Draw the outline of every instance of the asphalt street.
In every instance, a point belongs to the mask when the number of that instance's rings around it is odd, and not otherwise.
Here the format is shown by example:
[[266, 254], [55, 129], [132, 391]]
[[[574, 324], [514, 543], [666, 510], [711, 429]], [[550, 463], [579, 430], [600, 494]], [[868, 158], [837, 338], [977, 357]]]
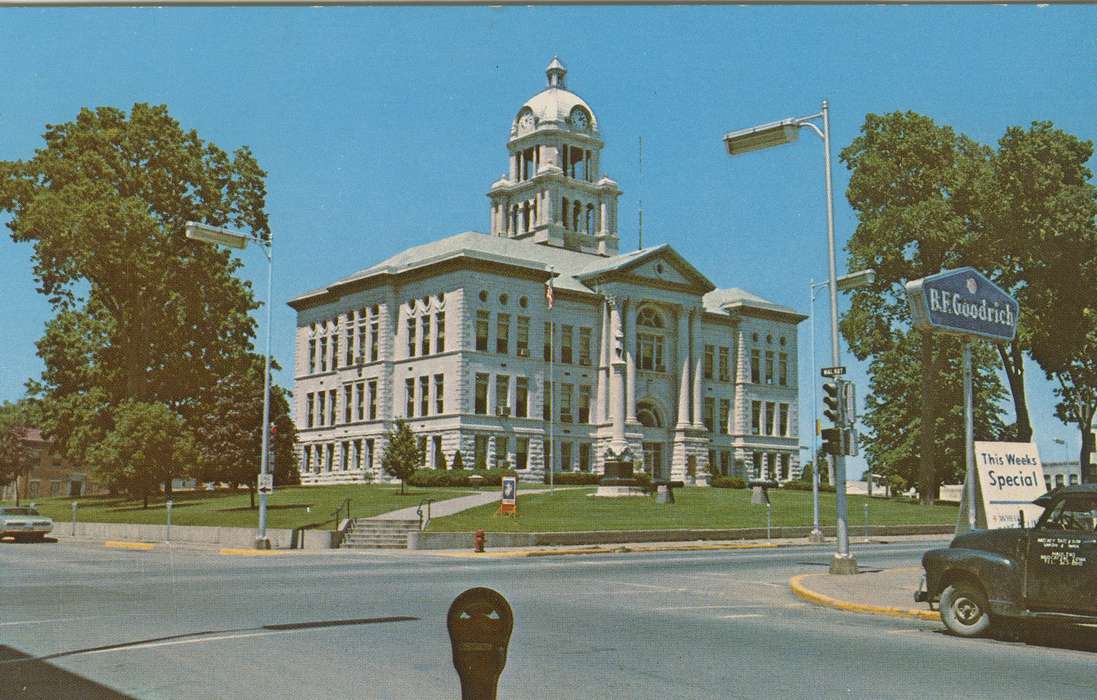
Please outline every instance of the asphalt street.
[[[0, 698], [265, 698], [459, 698], [444, 617], [451, 601], [466, 588], [485, 585], [504, 594], [516, 614], [499, 698], [829, 698], [1024, 697], [1091, 698], [1097, 695], [1095, 632], [1084, 627], [1068, 635], [1038, 635], [1021, 642], [955, 639], [937, 623], [853, 614], [809, 605], [790, 594], [789, 577], [826, 568], [831, 549], [812, 547], [712, 552], [619, 554], [488, 560], [438, 558], [415, 553], [299, 552], [260, 558], [226, 556], [202, 550], [119, 551], [92, 544], [2, 544], [0, 553]], [[854, 547], [862, 568], [916, 566], [922, 551], [939, 543], [905, 542]]]

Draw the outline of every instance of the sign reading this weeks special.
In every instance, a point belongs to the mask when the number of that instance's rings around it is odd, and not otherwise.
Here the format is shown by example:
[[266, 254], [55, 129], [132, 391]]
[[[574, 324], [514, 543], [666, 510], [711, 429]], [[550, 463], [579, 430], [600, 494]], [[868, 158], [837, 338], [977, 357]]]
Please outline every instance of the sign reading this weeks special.
[[[1013, 528], [1020, 526], [1019, 515], [1023, 510], [1026, 526], [1030, 528], [1044, 510], [1040, 507], [1031, 502], [1046, 492], [1042, 466], [1035, 444], [1028, 442], [976, 442], [974, 444], [978, 478], [977, 489], [980, 493], [979, 501], [983, 506], [978, 514], [978, 527], [990, 529]], [[966, 522], [966, 489], [961, 508], [961, 520]]]
[[946, 271], [908, 282], [906, 288], [915, 327], [956, 335], [981, 337], [992, 341], [1007, 342], [1012, 340], [1016, 332], [1019, 310], [1018, 302], [971, 266]]

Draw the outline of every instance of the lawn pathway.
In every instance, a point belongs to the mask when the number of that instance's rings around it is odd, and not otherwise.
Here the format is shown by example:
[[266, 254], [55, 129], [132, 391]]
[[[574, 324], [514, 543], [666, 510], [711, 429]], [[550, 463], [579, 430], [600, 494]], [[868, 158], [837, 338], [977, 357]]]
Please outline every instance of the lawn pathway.
[[[497, 501], [501, 499], [501, 490], [493, 490], [439, 501], [432, 503], [430, 509], [432, 519], [450, 515]], [[417, 512], [419, 506], [412, 506], [366, 518], [372, 520], [416, 520], [420, 517]]]

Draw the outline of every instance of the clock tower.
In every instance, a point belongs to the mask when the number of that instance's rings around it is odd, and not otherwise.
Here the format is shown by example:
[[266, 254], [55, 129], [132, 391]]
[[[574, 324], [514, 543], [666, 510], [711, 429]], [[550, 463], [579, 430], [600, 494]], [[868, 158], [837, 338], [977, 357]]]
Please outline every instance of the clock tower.
[[524, 103], [513, 119], [507, 144], [510, 171], [492, 185], [488, 195], [491, 201], [491, 233], [498, 236], [519, 239], [605, 256], [618, 255], [619, 239], [617, 221], [617, 205], [620, 192], [616, 182], [601, 174], [600, 159], [603, 144], [595, 115], [585, 101], [566, 87], [566, 68], [555, 56], [546, 69], [547, 87]]

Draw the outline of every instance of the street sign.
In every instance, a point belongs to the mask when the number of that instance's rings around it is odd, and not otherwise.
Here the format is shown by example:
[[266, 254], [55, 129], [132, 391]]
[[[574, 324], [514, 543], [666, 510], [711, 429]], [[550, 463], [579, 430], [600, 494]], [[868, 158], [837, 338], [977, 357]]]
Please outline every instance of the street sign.
[[261, 494], [270, 494], [273, 490], [273, 474], [269, 473], [265, 474], [260, 474], [258, 480], [258, 492]]
[[997, 342], [1009, 342], [1015, 336], [1019, 313], [1019, 305], [1014, 299], [974, 268], [965, 267], [946, 271], [908, 282], [906, 289], [915, 327], [947, 334], [982, 338]]
[[821, 368], [821, 376], [828, 378], [838, 377], [846, 374], [846, 366], [837, 366], [835, 367], [827, 367]]

